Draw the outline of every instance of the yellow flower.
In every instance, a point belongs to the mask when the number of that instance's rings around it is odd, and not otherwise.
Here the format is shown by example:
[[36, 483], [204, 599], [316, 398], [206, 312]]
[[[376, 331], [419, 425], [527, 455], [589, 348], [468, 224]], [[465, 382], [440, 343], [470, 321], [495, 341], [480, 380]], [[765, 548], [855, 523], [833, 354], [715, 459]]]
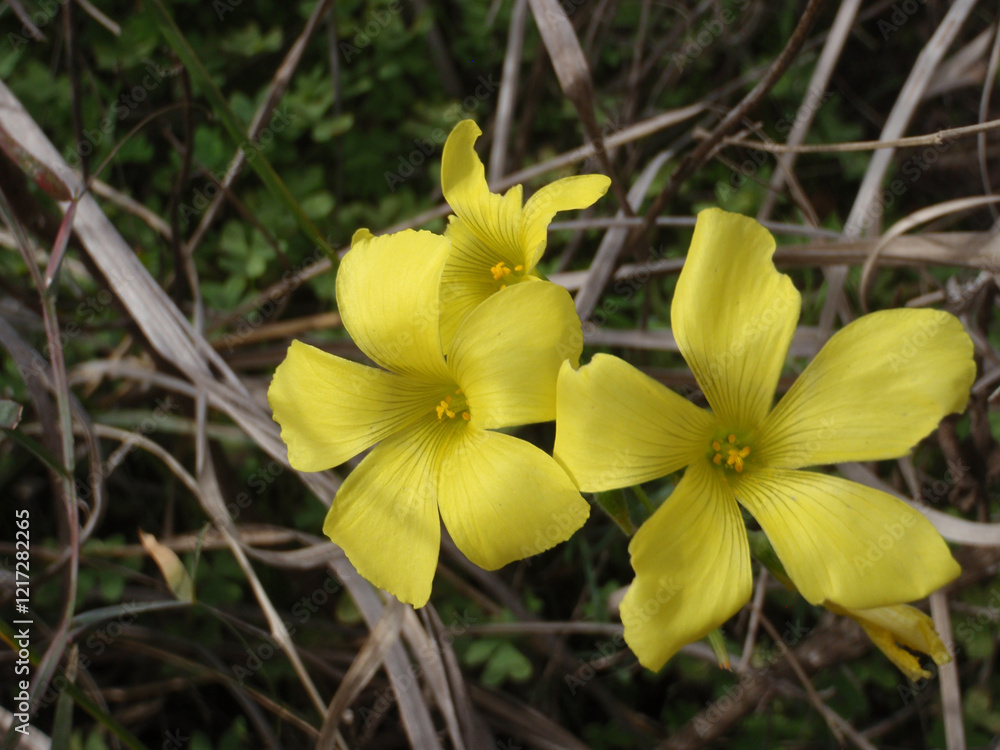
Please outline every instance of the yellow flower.
[[301, 471], [325, 470], [375, 446], [342, 483], [325, 521], [324, 532], [342, 548], [362, 576], [406, 602], [420, 607], [428, 601], [439, 552], [441, 519], [462, 553], [486, 570], [541, 552], [568, 538], [588, 518], [589, 507], [560, 466], [539, 448], [493, 429], [554, 419], [555, 378], [564, 359], [577, 363], [582, 344], [580, 324], [567, 291], [552, 284], [515, 286], [481, 304], [465, 321], [448, 348], [442, 350], [438, 322], [438, 283], [449, 241], [428, 232], [407, 231], [377, 238], [359, 229], [337, 276], [337, 296], [344, 325], [360, 349], [379, 369], [348, 361], [296, 341], [276, 372], [267, 394], [293, 467]]
[[453, 247], [442, 274], [442, 298], [441, 315], [442, 343], [447, 346], [465, 316], [481, 302], [499, 290], [523, 281], [536, 280], [535, 268], [546, 247], [547, 228], [556, 212], [589, 207], [604, 195], [611, 182], [605, 175], [585, 175], [563, 178], [540, 189], [523, 204], [521, 185], [515, 185], [503, 196], [490, 192], [482, 163], [473, 147], [481, 131], [471, 119], [457, 124], [446, 141], [442, 157], [441, 176], [443, 193], [453, 212], [446, 233]]
[[[936, 630], [932, 619], [916, 608], [902, 603], [867, 609], [847, 609], [827, 601], [824, 606], [836, 614], [849, 617], [858, 623], [877, 647], [911, 680], [926, 679], [932, 676], [930, 672], [921, 668], [918, 659], [903, 647], [929, 655], [938, 666], [950, 662], [951, 656]], [[790, 579], [766, 538], [759, 532], [752, 532], [750, 536], [750, 544], [755, 558], [764, 565], [780, 583], [793, 592], [797, 592], [796, 586]]]
[[900, 309], [866, 315], [835, 333], [773, 410], [774, 394], [800, 311], [800, 296], [789, 279], [773, 266], [774, 240], [768, 232], [752, 219], [713, 209], [700, 214], [672, 304], [671, 321], [677, 343], [712, 409], [702, 410], [619, 359], [601, 354], [580, 370], [564, 364], [558, 381], [555, 455], [583, 491], [597, 491], [638, 484], [688, 467], [670, 497], [637, 532], [628, 546], [636, 576], [621, 606], [626, 640], [643, 665], [658, 670], [682, 645], [703, 637], [735, 613], [751, 594], [750, 554], [738, 500], [760, 524], [799, 591], [811, 603], [863, 609], [920, 599], [960, 573], [942, 538], [922, 515], [892, 496], [843, 479], [799, 469], [809, 466], [900, 457], [934, 428], [945, 414], [964, 410], [975, 371], [972, 344], [957, 318], [940, 311]]
[[858, 622], [875, 645], [911, 680], [928, 679], [933, 675], [921, 667], [918, 659], [902, 646], [929, 655], [938, 666], [951, 661], [951, 656], [938, 634], [930, 617], [914, 607], [904, 604], [898, 604], [868, 609], [847, 609], [828, 604], [828, 608], [835, 613], [848, 616]]

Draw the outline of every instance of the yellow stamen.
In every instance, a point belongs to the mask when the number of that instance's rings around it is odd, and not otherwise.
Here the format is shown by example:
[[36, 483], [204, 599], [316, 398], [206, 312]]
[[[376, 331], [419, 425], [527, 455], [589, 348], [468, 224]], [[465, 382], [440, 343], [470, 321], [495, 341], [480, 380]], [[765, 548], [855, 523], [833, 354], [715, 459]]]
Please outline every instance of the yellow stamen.
[[445, 395], [444, 397], [435, 408], [436, 413], [439, 421], [444, 421], [445, 417], [449, 419], [455, 418], [457, 414], [461, 413], [464, 420], [469, 421], [471, 417], [468, 409], [468, 405], [463, 396], [461, 388], [457, 388], [453, 394]]
[[450, 396], [446, 399], [441, 401], [436, 408], [437, 416], [439, 420], [442, 420], [446, 414], [449, 418], [454, 418], [455, 414], [453, 411], [448, 408], [450, 399]]
[[519, 272], [524, 270], [524, 266], [522, 265], [516, 265], [514, 269], [515, 272]]
[[505, 261], [500, 261], [490, 269], [494, 280], [498, 281], [511, 274], [512, 273], [511, 269], [507, 267]]
[[741, 441], [735, 433], [729, 433], [726, 437], [726, 445], [718, 439], [711, 441], [711, 447], [714, 453], [711, 459], [713, 463], [735, 471], [741, 474], [745, 465], [745, 459], [751, 454], [751, 448], [747, 445], [740, 445]]

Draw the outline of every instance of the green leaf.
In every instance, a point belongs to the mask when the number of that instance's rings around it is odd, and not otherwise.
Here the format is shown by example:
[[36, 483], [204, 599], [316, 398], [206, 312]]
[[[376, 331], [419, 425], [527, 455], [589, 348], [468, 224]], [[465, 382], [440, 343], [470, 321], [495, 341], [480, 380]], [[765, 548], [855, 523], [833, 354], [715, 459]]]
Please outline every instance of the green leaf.
[[11, 430], [17, 427], [20, 421], [22, 412], [22, 406], [16, 402], [5, 399], [0, 399], [0, 428]]
[[499, 645], [487, 662], [480, 679], [483, 684], [492, 687], [497, 687], [508, 679], [518, 682], [523, 682], [531, 677], [533, 671], [531, 662], [512, 644], [504, 642]]
[[[185, 38], [161, 0], [150, 0], [144, 6], [158, 21], [158, 29], [188, 70], [192, 77], [200, 84], [209, 100], [216, 115], [222, 122], [234, 143], [241, 147], [246, 141], [246, 126], [240, 122], [228, 104], [225, 97]], [[261, 150], [254, 149], [252, 158], [247, 159], [248, 163], [258, 174], [278, 201], [287, 207], [300, 228], [316, 246], [322, 249], [330, 259], [334, 270], [338, 267], [339, 259], [334, 250], [306, 215]]]
[[312, 132], [312, 137], [315, 142], [320, 143], [328, 141], [347, 132], [353, 126], [354, 120], [353, 114], [349, 113], [322, 120], [313, 127]]
[[464, 661], [471, 666], [479, 665], [487, 661], [498, 647], [500, 642], [493, 639], [484, 639], [473, 642], [469, 647], [464, 656]]
[[597, 504], [616, 524], [627, 537], [635, 533], [635, 528], [630, 518], [624, 490], [617, 489], [608, 491], [595, 493], [594, 498]]
[[718, 627], [708, 634], [707, 639], [712, 649], [720, 668], [722, 669], [731, 670], [731, 665], [728, 651], [723, 634]]

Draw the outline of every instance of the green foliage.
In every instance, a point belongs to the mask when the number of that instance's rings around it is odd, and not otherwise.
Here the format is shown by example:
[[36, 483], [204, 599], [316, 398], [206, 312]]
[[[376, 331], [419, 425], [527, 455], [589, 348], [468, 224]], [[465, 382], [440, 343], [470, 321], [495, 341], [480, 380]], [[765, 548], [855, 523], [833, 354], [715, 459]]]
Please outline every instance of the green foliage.
[[[253, 148], [255, 164], [245, 165], [192, 254], [211, 342], [226, 344], [255, 313], [265, 326], [335, 310], [335, 273], [317, 275], [268, 307], [258, 295], [323, 256], [292, 213], [293, 205], [333, 247], [343, 249], [360, 226], [383, 232], [440, 204], [440, 149], [454, 123], [471, 116], [486, 130], [481, 153], [490, 149], [513, 2], [398, 3], [385, 0], [340, 0], [318, 26]], [[47, 39], [0, 53], [0, 75], [69, 163], [87, 162], [91, 172], [117, 148], [100, 179], [178, 232], [176, 241], [117, 200], [97, 197], [104, 212], [186, 316], [195, 315], [180, 251], [199, 226], [238, 149], [222, 118], [227, 107], [245, 131], [271, 90], [276, 72], [315, 7], [315, 0], [180, 0], [164, 4], [209, 77], [207, 81], [186, 68], [147, 4], [110, 0], [99, 8], [121, 28], [112, 34], [77, 3], [72, 6], [79, 85], [68, 74], [62, 9], [42, 27]], [[669, 499], [680, 474], [611, 495], [576, 539], [540, 556], [474, 580], [445, 553], [432, 598], [468, 680], [557, 714], [567, 730], [593, 748], [647, 747], [662, 739], [635, 727], [671, 733], [726, 697], [738, 679], [700, 659], [680, 654], [658, 675], [637, 667], [624, 646], [605, 636], [488, 636], [468, 633], [475, 624], [518, 620], [483, 580], [502, 582], [530, 618], [599, 623], [618, 622], [612, 603], [632, 578], [625, 534]], [[255, 659], [269, 629], [242, 568], [219, 543], [205, 511], [160, 460], [136, 449], [122, 452], [105, 482], [106, 502], [81, 501], [82, 520], [101, 514], [94, 535], [82, 546], [76, 610], [81, 615], [124, 602], [165, 598], [168, 592], [152, 564], [136, 551], [138, 527], [164, 537], [205, 532], [197, 566], [190, 548], [179, 553], [196, 578], [198, 606], [137, 614], [130, 630], [96, 654], [84, 633], [77, 644], [97, 688], [163, 685], [162, 693], [124, 710], [151, 748], [163, 746], [166, 731], [182, 725], [194, 750], [230, 750], [262, 746], [235, 695], [244, 688], [232, 669]], [[593, 73], [597, 122], [606, 135], [671, 108], [706, 103], [702, 127], [744, 95], [773, 61], [798, 18], [796, 7], [726, 0], [698, 16], [687, 3], [567, 3]], [[95, 423], [135, 429], [161, 387], [152, 381], [86, 373], [85, 364], [107, 362], [174, 377], [173, 363], [160, 361], [72, 246], [55, 292], [74, 395]], [[50, 565], [64, 552], [62, 507], [49, 488], [58, 460], [37, 429], [41, 424], [21, 374], [5, 351], [0, 368], [0, 426], [12, 427], [8, 402], [25, 405], [26, 417], [0, 446], [0, 485], [6, 496], [35, 502], [32, 608], [50, 634], [62, 613], [65, 581]], [[237, 518], [247, 545], [274, 555], [318, 540], [327, 508], [290, 471], [259, 482], [271, 459], [209, 405], [210, 453], [226, 503], [245, 493], [252, 501]], [[928, 35], [929, 4], [887, 42], [868, 19], [852, 33], [830, 97], [817, 108], [807, 143], [873, 139]], [[324, 591], [322, 578], [251, 559], [328, 699], [368, 633], [358, 606], [346, 590]], [[860, 729], [921, 701], [920, 720], [905, 720], [885, 744], [945, 746], [934, 681], [901, 698], [905, 681], [878, 651], [818, 673], [813, 683], [838, 713]], [[548, 160], [586, 141], [576, 111], [561, 91], [534, 23], [528, 22], [506, 172]], [[953, 618], [969, 744], [985, 746], [1000, 729], [1000, 681], [989, 669], [1000, 633], [992, 579], [962, 591]], [[689, 216], [710, 205], [754, 216], [766, 196], [776, 161], [762, 152], [726, 146], [684, 185], [664, 215]], [[718, 746], [753, 749], [785, 743], [829, 747], [828, 728], [805, 701], [790, 697], [786, 682]], [[676, 274], [608, 284], [593, 320], [608, 331], [667, 330]], [[824, 228], [840, 230], [870, 153], [798, 157], [796, 173]], [[269, 727], [286, 724], [273, 705], [318, 726], [317, 716], [284, 654], [278, 652], [245, 678]], [[811, 83], [818, 37], [747, 120], [759, 136], [783, 142]], [[617, 148], [613, 162], [629, 187], [656, 152], [674, 151], [650, 183], [641, 210], [665, 187], [690, 145], [695, 120]], [[38, 352], [46, 346], [28, 271], [18, 252], [0, 251], [2, 294], [18, 304], [17, 328]], [[877, 307], [895, 306], [955, 277], [955, 270], [908, 267], [879, 269], [868, 298]], [[259, 394], [288, 343], [286, 337], [218, 349]], [[918, 109], [913, 132], [967, 122], [978, 110], [979, 88], [966, 86]], [[973, 183], [920, 168], [919, 177], [885, 213], [883, 224], [949, 196], [949, 185]], [[173, 425], [157, 427], [153, 440], [190, 471], [196, 465], [194, 401], [186, 397]], [[542, 270], [555, 274], [566, 246], [579, 245], [569, 269], [588, 269], [603, 232], [553, 231]], [[812, 266], [791, 271], [803, 298], [803, 325], [817, 326], [828, 295], [822, 271]], [[662, 227], [625, 262], [684, 257], [690, 230]], [[356, 715], [347, 746], [404, 745], [395, 705], [370, 732]], [[765, 614], [775, 622], [817, 622], [817, 610], [783, 588], [767, 591]], [[75, 697], [70, 747], [96, 750], [117, 745]], [[654, 372], [681, 375], [686, 367], [677, 353], [606, 348]], [[949, 464], [931, 438], [909, 459], [920, 480], [943, 476]], [[284, 202], [254, 169], [265, 158], [289, 192]], [[773, 218], [802, 224], [801, 211], [783, 191]], [[722, 629], [731, 651], [739, 651], [747, 622], [737, 617]], [[964, 450], [984, 433], [966, 416], [955, 427]], [[344, 343], [338, 328], [302, 334], [331, 349]], [[565, 679], [583, 664], [599, 666], [572, 696]], [[369, 705], [388, 685], [381, 670], [358, 702]], [[26, 192], [51, 217], [58, 209], [33, 183]], [[996, 514], [995, 490], [966, 515]], [[77, 436], [77, 479], [89, 472], [83, 437]], [[624, 732], [610, 702], [618, 699], [635, 722]], [[525, 191], [582, 168], [577, 164], [529, 182]], [[853, 269], [846, 287], [850, 305], [858, 303], [859, 269]], [[1000, 435], [997, 410], [985, 410], [988, 435]], [[1000, 346], [998, 327], [984, 324], [983, 339]], [[736, 16], [715, 30], [710, 19], [728, 9]], [[122, 444], [99, 439], [105, 461]], [[775, 644], [759, 635], [757, 655], [770, 654]], [[0, 14], [12, 29], [19, 24], [6, 4]], [[448, 77], [435, 57], [442, 38]], [[611, 195], [594, 212], [614, 214]], [[692, 51], [678, 70], [674, 53]], [[423, 225], [442, 232], [444, 218]], [[970, 154], [959, 144], [947, 158]], [[39, 722], [52, 726], [53, 708]]]

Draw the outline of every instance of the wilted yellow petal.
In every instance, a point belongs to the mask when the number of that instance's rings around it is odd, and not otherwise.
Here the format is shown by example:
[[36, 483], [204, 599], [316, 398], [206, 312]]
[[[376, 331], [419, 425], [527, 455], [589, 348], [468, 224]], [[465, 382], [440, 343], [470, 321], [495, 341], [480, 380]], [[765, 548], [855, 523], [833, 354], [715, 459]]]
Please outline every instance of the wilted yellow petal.
[[163, 576], [172, 594], [180, 601], [195, 602], [194, 584], [185, 566], [173, 550], [159, 542], [154, 535], [139, 530], [139, 536], [142, 546], [153, 559]]
[[341, 263], [336, 282], [338, 304], [345, 327], [358, 347], [377, 364], [395, 373], [439, 381], [447, 378], [440, 338], [438, 289], [442, 267], [449, 249], [448, 240], [430, 232], [408, 230], [375, 238], [366, 230], [359, 230], [352, 241], [352, 247]]
[[671, 309], [671, 325], [680, 349], [720, 422], [733, 428], [751, 429], [759, 424], [771, 409], [777, 383], [800, 312], [801, 297], [787, 276], [778, 272], [771, 259], [775, 248], [773, 237], [759, 224], [750, 218], [710, 208], [699, 214], [687, 259], [679, 277]]
[[276, 421], [282, 426], [281, 436], [288, 448], [289, 463], [299, 471], [321, 471], [340, 464], [400, 429], [433, 412], [441, 386], [416, 380], [345, 360], [298, 341], [293, 341], [284, 360], [277, 369], [268, 391], [268, 399]]
[[592, 492], [633, 485], [658, 478], [684, 467], [709, 452], [709, 439], [716, 423], [712, 416], [619, 358], [597, 353], [589, 364], [577, 370], [568, 364], [563, 365], [558, 378], [556, 429], [554, 456], [565, 467], [581, 489]]
[[461, 386], [468, 400], [473, 425], [484, 428], [504, 427], [553, 420], [556, 414], [556, 381], [562, 363], [567, 359], [576, 366], [582, 347], [582, 329], [572, 301], [566, 289], [547, 282], [512, 286], [490, 297], [468, 316], [455, 337], [448, 359], [452, 379]]
[[902, 647], [926, 654], [939, 665], [951, 662], [951, 656], [936, 630], [932, 618], [919, 610], [904, 603], [889, 606], [866, 609], [847, 609], [829, 605], [830, 610], [850, 617], [859, 623], [876, 646], [911, 680], [931, 678], [931, 673], [921, 668], [918, 659]]
[[626, 641], [641, 663], [651, 670], [658, 670], [683, 646], [704, 637], [731, 617], [749, 599], [752, 585], [750, 556], [743, 520], [731, 491], [707, 461], [699, 460], [691, 465], [671, 495], [634, 536], [629, 546], [635, 578], [620, 607]]
[[501, 433], [483, 431], [471, 426], [457, 432], [442, 457], [439, 507], [445, 526], [458, 547], [472, 562], [488, 570], [540, 553], [568, 539], [587, 519], [590, 509], [566, 474], [550, 456], [528, 442]]
[[335, 543], [341, 547], [360, 575], [403, 601], [420, 608], [429, 599], [440, 546], [440, 523], [437, 505], [437, 469], [442, 445], [450, 433], [435, 420], [396, 433], [376, 446], [347, 477], [334, 499], [322, 530]]
[[947, 414], [964, 410], [976, 372], [972, 342], [958, 319], [944, 311], [897, 309], [867, 314], [840, 330], [826, 344], [765, 421], [758, 435], [761, 462], [773, 467], [791, 468], [830, 463], [894, 458], [904, 455]]
[[861, 609], [920, 599], [955, 578], [961, 572], [940, 535], [919, 512], [890, 495], [850, 481], [816, 473], [758, 467], [730, 480], [739, 500], [762, 526], [792, 581], [803, 596], [814, 605], [829, 601], [846, 608]]

